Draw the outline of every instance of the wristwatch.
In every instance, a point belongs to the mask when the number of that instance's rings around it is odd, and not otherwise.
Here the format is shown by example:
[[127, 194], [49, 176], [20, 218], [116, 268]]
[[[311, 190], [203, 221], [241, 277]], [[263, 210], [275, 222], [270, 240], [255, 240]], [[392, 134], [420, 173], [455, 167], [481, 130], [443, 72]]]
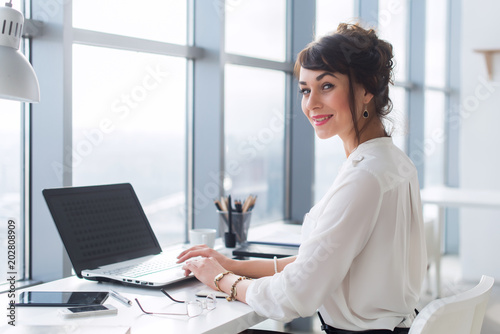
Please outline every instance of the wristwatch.
[[233, 274], [233, 272], [231, 271], [225, 271], [215, 276], [214, 281], [214, 283], [217, 289], [221, 292], [224, 292], [219, 288], [218, 283], [225, 275], [229, 274]]

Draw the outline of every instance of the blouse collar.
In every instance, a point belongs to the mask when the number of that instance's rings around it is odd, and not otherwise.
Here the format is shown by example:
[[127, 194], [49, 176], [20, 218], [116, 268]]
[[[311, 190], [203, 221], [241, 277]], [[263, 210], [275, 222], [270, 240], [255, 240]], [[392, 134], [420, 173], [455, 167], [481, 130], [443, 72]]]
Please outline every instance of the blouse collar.
[[362, 153], [372, 149], [373, 147], [380, 146], [388, 146], [393, 144], [392, 137], [380, 137], [372, 139], [362, 143], [356, 148], [352, 151], [347, 160], [347, 161], [351, 161], [355, 158], [359, 158], [359, 156], [363, 154]]

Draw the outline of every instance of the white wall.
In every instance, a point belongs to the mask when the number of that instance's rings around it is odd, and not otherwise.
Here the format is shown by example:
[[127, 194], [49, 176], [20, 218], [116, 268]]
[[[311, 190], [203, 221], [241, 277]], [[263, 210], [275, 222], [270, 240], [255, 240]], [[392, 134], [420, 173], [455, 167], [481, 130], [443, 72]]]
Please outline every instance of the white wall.
[[[493, 56], [494, 75], [491, 82], [488, 78], [484, 56], [473, 51], [477, 49], [500, 49], [500, 24], [498, 14], [500, 10], [500, 0], [462, 0], [461, 78], [460, 131], [460, 184], [462, 188], [484, 189], [500, 191], [500, 53]], [[492, 275], [500, 283], [500, 210], [462, 209], [460, 217], [460, 251], [463, 279], [477, 282], [482, 274]]]

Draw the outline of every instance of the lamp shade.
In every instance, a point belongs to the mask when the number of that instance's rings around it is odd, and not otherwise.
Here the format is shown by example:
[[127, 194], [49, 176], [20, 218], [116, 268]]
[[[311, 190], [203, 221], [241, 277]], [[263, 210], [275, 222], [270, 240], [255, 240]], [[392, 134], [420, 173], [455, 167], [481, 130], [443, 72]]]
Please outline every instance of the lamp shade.
[[39, 102], [40, 98], [38, 81], [35, 73], [31, 65], [25, 57], [19, 50], [24, 20], [22, 13], [10, 7], [0, 7], [0, 98], [8, 99], [26, 102]]

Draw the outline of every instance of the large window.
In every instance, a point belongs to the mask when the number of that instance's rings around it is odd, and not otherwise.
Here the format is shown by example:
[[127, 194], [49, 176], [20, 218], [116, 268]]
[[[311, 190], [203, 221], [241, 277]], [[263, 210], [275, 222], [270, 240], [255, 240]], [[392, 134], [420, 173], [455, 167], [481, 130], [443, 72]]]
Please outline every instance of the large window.
[[284, 61], [286, 56], [286, 0], [252, 0], [250, 1], [227, 1], [225, 21], [225, 51], [229, 53], [272, 60]]
[[426, 36], [425, 77], [425, 140], [423, 144], [423, 149], [426, 157], [425, 172], [425, 186], [442, 185], [445, 183], [444, 177], [445, 173], [445, 140], [447, 136], [445, 126], [445, 114], [449, 92], [446, 81], [447, 73], [446, 59], [447, 55], [447, 35], [448, 19], [447, 0], [438, 0], [436, 1], [427, 1], [426, 12]]
[[252, 215], [252, 221], [275, 220], [284, 218], [284, 147], [285, 73], [278, 71], [233, 65], [226, 65], [225, 72], [225, 135], [226, 149], [225, 162], [226, 178], [224, 182], [225, 191], [232, 194], [234, 198], [244, 199], [250, 194], [257, 195], [259, 200]]
[[73, 50], [73, 186], [127, 182], [133, 185], [160, 242], [169, 243], [183, 240], [185, 215], [186, 139], [186, 59], [80, 45], [74, 45]]
[[409, 45], [408, 38], [408, 19], [409, 17], [407, 0], [380, 0], [378, 12], [378, 30], [380, 38], [387, 40], [393, 46], [394, 62], [394, 77], [395, 85], [390, 87], [390, 97], [393, 103], [393, 109], [388, 118], [390, 124], [387, 127], [392, 131], [391, 135], [395, 144], [406, 152], [406, 140], [408, 133], [408, 126], [407, 122], [408, 116], [407, 100], [408, 78], [408, 49]]
[[336, 31], [337, 27], [339, 23], [354, 23], [358, 21], [354, 12], [355, 6], [355, 0], [316, 0], [316, 13], [315, 36], [318, 38], [332, 32]]
[[286, 72], [270, 69], [276, 64], [267, 60], [283, 63], [287, 58], [286, 31], [287, 13], [285, 0], [273, 1], [257, 0], [236, 2], [233, 6], [226, 6], [225, 32], [225, 52], [232, 55], [234, 61], [244, 65], [250, 56], [258, 65], [248, 66], [225, 64], [224, 93], [224, 134], [225, 150], [224, 154], [225, 168], [224, 192], [236, 198], [245, 199], [249, 194], [258, 195], [258, 202], [251, 221], [258, 222], [284, 219], [285, 193], [285, 122]]
[[141, 1], [127, 0], [108, 0], [104, 1], [94, 0], [73, 0], [72, 4], [73, 8], [73, 26], [77, 28], [113, 34], [177, 44], [186, 44], [187, 40], [187, 7], [186, 0], [145, 0]]
[[394, 72], [396, 81], [403, 82], [408, 78], [407, 60], [408, 40], [408, 0], [379, 0], [378, 21], [377, 29], [381, 38], [385, 39], [391, 43], [393, 47], [393, 51], [395, 58], [395, 70]]
[[[118, 48], [84, 45], [75, 43], [73, 47], [72, 146], [72, 173], [74, 186], [128, 182], [132, 184], [161, 244], [170, 244], [185, 240], [186, 213], [186, 171], [187, 67], [187, 59], [146, 52], [129, 51]], [[86, 1], [73, 1], [73, 21], [75, 27], [171, 43], [186, 44], [187, 6], [185, 1], [149, 1], [140, 3], [129, 1], [92, 2]], [[103, 18], [94, 18], [95, 7]], [[119, 8], [121, 15], [111, 15]], [[91, 40], [84, 44], [93, 44]], [[133, 40], [129, 46], [133, 49]]]
[[[4, 140], [0, 141], [0, 155], [2, 158], [0, 161], [0, 219], [1, 223], [0, 240], [0, 246], [4, 252], [4, 261], [0, 261], [0, 272], [5, 273], [9, 271], [16, 271], [18, 280], [24, 277], [23, 266], [24, 240], [23, 235], [25, 219], [23, 214], [24, 200], [24, 177], [23, 172], [24, 168], [23, 153], [24, 155], [23, 139], [24, 133], [22, 125], [21, 103], [13, 101], [0, 100], [0, 133]], [[17, 258], [15, 270], [7, 270], [8, 228], [10, 218], [15, 222], [15, 238], [16, 254]]]

